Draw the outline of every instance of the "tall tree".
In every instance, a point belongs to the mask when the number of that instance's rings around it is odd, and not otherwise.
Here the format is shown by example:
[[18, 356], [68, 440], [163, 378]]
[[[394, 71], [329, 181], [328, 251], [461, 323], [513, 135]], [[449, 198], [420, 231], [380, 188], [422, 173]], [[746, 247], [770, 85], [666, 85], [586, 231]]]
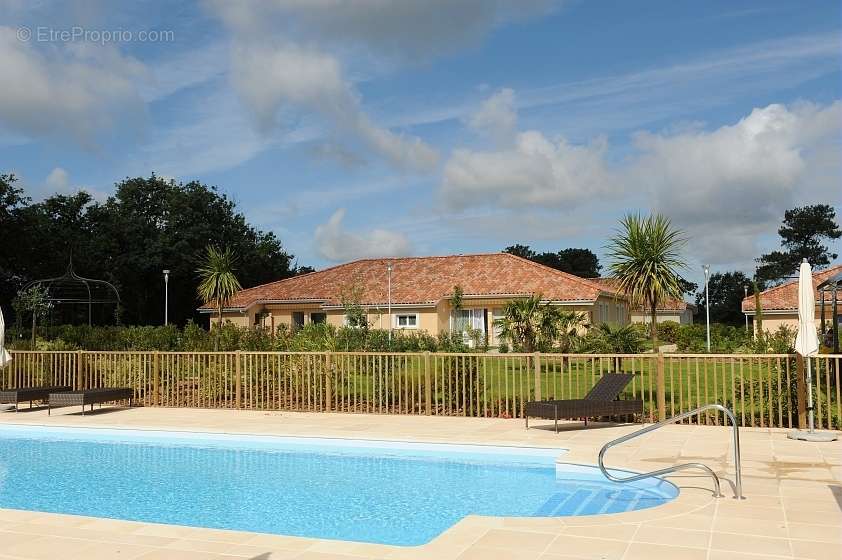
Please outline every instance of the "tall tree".
[[[21, 258], [26, 256], [21, 250], [21, 242], [26, 238], [22, 213], [23, 209], [29, 204], [30, 200], [25, 195], [23, 190], [15, 185], [17, 178], [12, 174], [0, 174], [0, 241], [0, 297], [0, 301], [5, 305], [13, 299], [19, 289], [23, 286], [22, 267]], [[10, 307], [3, 307], [2, 311], [11, 317]]]
[[832, 251], [823, 243], [841, 238], [842, 232], [836, 220], [836, 211], [831, 205], [819, 204], [795, 208], [785, 212], [783, 224], [778, 231], [781, 241], [782, 250], [764, 254], [758, 260], [757, 276], [759, 280], [774, 283], [779, 283], [794, 275], [804, 258], [815, 268], [827, 267], [838, 255]]
[[632, 307], [643, 307], [650, 312], [650, 332], [653, 350], [657, 350], [657, 305], [667, 298], [682, 298], [681, 277], [677, 271], [686, 266], [679, 253], [684, 244], [682, 232], [673, 228], [670, 221], [665, 216], [657, 214], [646, 217], [631, 214], [624, 217], [616, 234], [609, 240], [608, 253], [612, 261], [609, 267], [611, 277], [617, 281], [618, 290], [628, 298]]
[[594, 278], [599, 277], [601, 268], [597, 257], [590, 249], [578, 248], [571, 248], [563, 249], [557, 252], [549, 252], [537, 253], [528, 246], [518, 244], [507, 247], [504, 252], [525, 258], [549, 267], [585, 278]]
[[201, 280], [197, 290], [198, 295], [205, 304], [213, 304], [217, 311], [217, 323], [220, 328], [223, 323], [222, 311], [225, 304], [242, 288], [233, 269], [237, 258], [229, 247], [222, 250], [210, 245], [206, 249], [206, 256], [204, 261], [197, 271]]
[[[741, 306], [748, 287], [748, 294], [754, 293], [751, 279], [738, 270], [733, 272], [715, 273], [710, 276], [708, 283], [708, 290], [710, 298], [710, 322], [739, 326], [743, 324], [745, 319]], [[703, 287], [696, 295], [695, 301], [699, 312], [697, 317], [704, 318], [706, 305]]]
[[250, 286], [292, 276], [292, 256], [286, 253], [276, 235], [253, 228], [230, 199], [215, 188], [197, 182], [177, 183], [153, 176], [128, 178], [118, 183], [114, 195], [100, 203], [83, 192], [68, 196], [56, 195], [32, 205], [16, 187], [12, 175], [0, 175], [0, 223], [4, 239], [15, 239], [14, 243], [0, 243], [0, 297], [8, 302], [27, 281], [63, 274], [71, 251], [75, 270], [84, 276], [105, 279], [116, 285], [121, 295], [123, 321], [130, 324], [154, 324], [163, 322], [164, 288], [162, 269], [170, 269], [169, 316], [171, 322], [184, 324], [188, 318], [198, 318], [196, 290], [198, 283], [195, 271], [209, 245], [230, 247], [240, 258], [238, 275], [243, 285]]
[[532, 260], [536, 257], [536, 253], [527, 245], [516, 244], [507, 247], [502, 251], [522, 258]]
[[37, 320], [46, 316], [49, 312], [53, 305], [49, 298], [49, 294], [46, 288], [37, 284], [19, 292], [12, 304], [20, 320], [24, 314], [31, 314], [31, 344], [30, 349], [36, 350], [36, 330]]

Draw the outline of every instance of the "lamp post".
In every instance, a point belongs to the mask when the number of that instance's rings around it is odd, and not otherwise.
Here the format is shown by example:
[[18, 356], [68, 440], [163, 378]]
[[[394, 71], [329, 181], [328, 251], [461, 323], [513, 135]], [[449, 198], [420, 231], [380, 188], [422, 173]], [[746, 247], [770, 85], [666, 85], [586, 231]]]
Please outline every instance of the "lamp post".
[[170, 272], [168, 268], [163, 270], [165, 289], [165, 294], [164, 317], [164, 325], [166, 326], [168, 323], [168, 280]]
[[[745, 329], [747, 333], [749, 329], [748, 317], [748, 314], [744, 312], [745, 318]], [[745, 300], [748, 296], [748, 286], [744, 286], [744, 298]]]
[[392, 264], [390, 261], [387, 265], [387, 312], [389, 329], [388, 332], [388, 339], [389, 345], [391, 344], [393, 323], [392, 325], [391, 302], [391, 286]]
[[705, 279], [705, 297], [706, 319], [706, 345], [707, 351], [709, 354], [711, 349], [710, 328], [710, 316], [709, 311], [710, 307], [709, 300], [709, 289], [708, 285], [709, 283], [710, 265], [705, 264], [703, 267]]

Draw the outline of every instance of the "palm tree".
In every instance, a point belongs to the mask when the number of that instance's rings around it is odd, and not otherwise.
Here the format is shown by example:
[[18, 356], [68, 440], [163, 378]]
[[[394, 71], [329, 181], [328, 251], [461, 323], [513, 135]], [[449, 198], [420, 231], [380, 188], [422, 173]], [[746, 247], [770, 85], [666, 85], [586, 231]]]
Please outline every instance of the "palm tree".
[[569, 333], [574, 327], [577, 319], [572, 315], [564, 312], [557, 307], [547, 304], [541, 304], [541, 294], [534, 294], [527, 298], [515, 299], [510, 301], [505, 305], [502, 318], [495, 320], [495, 326], [500, 329], [500, 336], [518, 346], [525, 352], [533, 352], [540, 349], [548, 349], [558, 340]]
[[561, 353], [568, 353], [572, 351], [577, 341], [580, 337], [587, 326], [587, 317], [584, 312], [568, 311], [562, 311], [559, 323], [558, 348]]
[[678, 270], [686, 266], [679, 253], [685, 242], [682, 231], [673, 228], [669, 219], [662, 215], [656, 214], [645, 217], [629, 214], [623, 218], [619, 229], [608, 245], [608, 255], [612, 260], [609, 268], [610, 274], [616, 281], [619, 292], [626, 296], [631, 306], [648, 308], [651, 320], [650, 331], [653, 349], [657, 351], [657, 330], [656, 311], [659, 303], [669, 298], [682, 298], [682, 292]]
[[236, 261], [236, 255], [228, 248], [221, 250], [213, 246], [207, 246], [205, 259], [197, 271], [201, 280], [197, 290], [199, 296], [205, 304], [213, 304], [217, 310], [218, 327], [222, 327], [222, 306], [242, 288], [234, 272], [234, 265]]

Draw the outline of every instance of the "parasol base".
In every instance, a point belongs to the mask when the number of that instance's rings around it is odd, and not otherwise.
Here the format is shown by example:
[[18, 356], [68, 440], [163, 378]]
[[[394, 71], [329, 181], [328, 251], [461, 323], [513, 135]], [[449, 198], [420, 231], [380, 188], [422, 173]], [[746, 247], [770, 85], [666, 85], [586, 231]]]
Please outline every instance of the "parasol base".
[[836, 440], [837, 436], [834, 433], [801, 431], [799, 430], [787, 434], [788, 439], [816, 442], [831, 442]]

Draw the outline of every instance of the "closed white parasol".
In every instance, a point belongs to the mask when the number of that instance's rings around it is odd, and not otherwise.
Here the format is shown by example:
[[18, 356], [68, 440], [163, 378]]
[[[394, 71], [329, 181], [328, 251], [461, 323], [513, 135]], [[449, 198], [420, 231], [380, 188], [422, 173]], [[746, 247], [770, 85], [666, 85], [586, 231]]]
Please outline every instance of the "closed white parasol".
[[819, 343], [815, 319], [815, 288], [813, 284], [812, 272], [809, 264], [805, 258], [800, 267], [799, 271], [798, 298], [798, 314], [799, 320], [797, 337], [795, 343], [795, 351], [803, 356], [806, 362], [806, 381], [808, 396], [808, 432], [798, 431], [789, 434], [788, 438], [810, 441], [832, 441], [837, 438], [832, 434], [815, 433], [814, 428], [814, 422], [811, 357], [819, 352]]
[[3, 314], [0, 308], [0, 369], [3, 369], [12, 359], [12, 357], [6, 349], [4, 341], [5, 341], [5, 324]]

